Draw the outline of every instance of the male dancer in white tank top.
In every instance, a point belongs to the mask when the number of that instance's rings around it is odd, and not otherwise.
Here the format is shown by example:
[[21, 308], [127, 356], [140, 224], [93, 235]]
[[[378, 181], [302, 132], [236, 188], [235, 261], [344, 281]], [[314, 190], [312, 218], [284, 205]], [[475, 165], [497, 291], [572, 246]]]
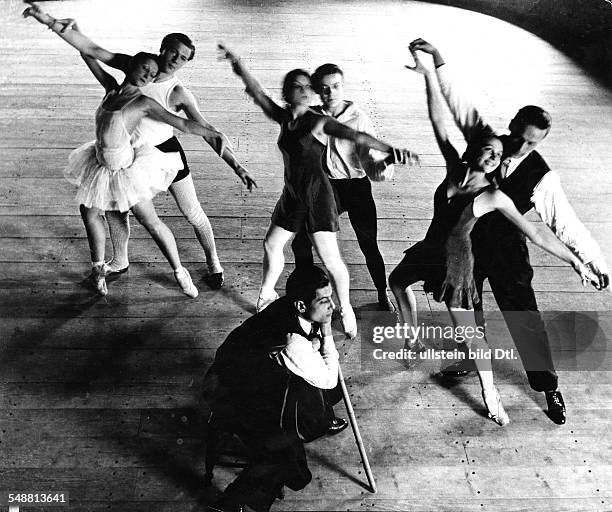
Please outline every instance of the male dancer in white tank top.
[[[169, 189], [181, 212], [193, 227], [197, 237], [206, 255], [208, 274], [205, 279], [208, 285], [215, 290], [223, 285], [223, 271], [217, 254], [213, 232], [208, 218], [200, 205], [182, 147], [174, 135], [172, 127], [163, 123], [146, 119], [135, 129], [133, 143], [138, 146], [140, 140], [156, 146], [163, 152], [179, 152], [183, 161], [184, 169], [180, 171]], [[154, 99], [172, 113], [183, 112], [187, 118], [195, 120], [211, 129], [216, 129], [202, 117], [196, 100], [192, 93], [185, 88], [175, 74], [180, 68], [194, 57], [195, 47], [189, 37], [180, 33], [171, 33], [163, 38], [160, 48], [159, 65], [160, 72], [156, 80], [141, 89], [144, 94]], [[116, 274], [125, 272], [129, 264], [127, 249], [130, 229], [128, 216], [119, 212], [109, 212], [107, 219], [115, 256], [108, 266], [108, 274]], [[129, 63], [129, 55], [111, 52], [92, 43], [92, 47], [83, 53], [124, 72]], [[249, 173], [236, 159], [228, 140], [228, 146], [222, 155], [223, 160], [230, 166], [250, 191], [256, 185]], [[205, 141], [214, 148], [213, 141], [204, 137]], [[71, 23], [67, 22], [65, 30], [71, 28]]]

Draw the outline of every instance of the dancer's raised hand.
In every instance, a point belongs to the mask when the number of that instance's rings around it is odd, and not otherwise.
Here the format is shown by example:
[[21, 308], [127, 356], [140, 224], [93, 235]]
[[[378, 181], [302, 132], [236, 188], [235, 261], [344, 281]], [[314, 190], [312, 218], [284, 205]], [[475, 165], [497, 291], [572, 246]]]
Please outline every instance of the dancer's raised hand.
[[240, 60], [240, 57], [232, 51], [222, 42], [218, 42], [217, 46], [218, 54], [218, 60], [228, 60], [231, 62], [233, 69], [236, 73], [240, 73], [238, 72], [237, 65]]
[[35, 2], [31, 1], [25, 1], [24, 3], [30, 5], [22, 13], [23, 18], [32, 17], [43, 23], [43, 17], [48, 16], [42, 10]]
[[405, 66], [406, 68], [421, 74], [426, 74], [429, 70], [422, 62], [419, 57], [416, 50], [415, 50], [410, 47], [409, 48], [415, 64], [416, 65], [412, 66], [406, 64]]
[[419, 50], [432, 55], [438, 51], [432, 44], [421, 38], [417, 38], [410, 43], [409, 48], [411, 51], [415, 51]]

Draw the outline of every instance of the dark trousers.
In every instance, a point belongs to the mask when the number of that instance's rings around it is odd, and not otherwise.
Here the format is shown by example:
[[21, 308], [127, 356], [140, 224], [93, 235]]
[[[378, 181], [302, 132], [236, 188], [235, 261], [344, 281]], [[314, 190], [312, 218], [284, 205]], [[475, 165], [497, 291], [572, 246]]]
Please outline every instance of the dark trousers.
[[324, 390], [314, 387], [300, 378], [291, 378], [287, 388], [282, 425], [272, 417], [264, 417], [249, 413], [246, 407], [240, 409], [243, 413], [233, 412], [231, 420], [231, 429], [242, 441], [248, 450], [248, 464], [238, 476], [225, 490], [219, 504], [230, 508], [244, 503], [258, 512], [267, 512], [285, 484], [294, 491], [302, 490], [311, 480], [312, 476], [308, 466], [304, 448], [304, 442], [309, 442], [325, 434], [334, 416], [332, 406], [340, 400], [342, 396], [339, 384], [333, 390]]
[[[351, 179], [334, 179], [330, 180], [333, 187], [339, 214], [348, 212], [350, 222], [356, 234], [360, 248], [365, 258], [367, 267], [377, 290], [381, 291], [386, 289], [386, 276], [384, 262], [377, 243], [377, 217], [376, 206], [372, 194], [371, 184], [368, 177]], [[313, 265], [312, 244], [306, 232], [302, 229], [295, 237], [292, 243], [292, 247], [295, 257], [296, 267]]]
[[[525, 368], [530, 386], [536, 391], [554, 391], [558, 385], [558, 377], [555, 370], [548, 336], [538, 308], [532, 284], [533, 270], [530, 264], [528, 250], [525, 242], [521, 241], [510, 251], [504, 251], [504, 264], [495, 264], [495, 260], [488, 260], [491, 264], [482, 266], [477, 264], [475, 271], [475, 276], [478, 293], [482, 297], [483, 280], [488, 278], [495, 299], [502, 313]], [[482, 301], [477, 306], [477, 321], [483, 326]]]

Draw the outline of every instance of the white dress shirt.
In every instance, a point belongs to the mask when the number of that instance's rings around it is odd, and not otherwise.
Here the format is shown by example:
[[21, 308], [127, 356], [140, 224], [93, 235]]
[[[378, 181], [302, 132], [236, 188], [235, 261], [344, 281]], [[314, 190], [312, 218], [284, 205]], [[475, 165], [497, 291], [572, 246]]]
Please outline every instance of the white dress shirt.
[[[603, 273], [608, 273], [607, 266], [598, 245], [579, 219], [569, 202], [562, 187], [559, 175], [553, 171], [548, 171], [534, 189], [531, 200], [535, 210], [544, 222], [566, 246], [580, 258], [584, 264], [594, 262]], [[452, 81], [449, 76], [448, 65], [444, 64], [436, 69], [440, 89], [449, 107], [457, 125], [467, 141], [484, 132], [497, 133], [481, 116], [473, 104], [469, 101], [458, 87], [452, 85]], [[510, 164], [504, 176], [508, 177], [518, 166], [522, 162], [522, 158], [511, 159]]]
[[[330, 179], [343, 179], [362, 178], [367, 175], [372, 181], [383, 181], [392, 179], [394, 174], [394, 164], [387, 165], [383, 161], [387, 155], [385, 153], [360, 146], [349, 140], [329, 137], [326, 147], [326, 161]], [[376, 133], [370, 118], [358, 107], [352, 101], [346, 101], [347, 106], [338, 116], [334, 116], [322, 108], [320, 112], [331, 117], [357, 131], [364, 132], [375, 137]]]
[[[275, 356], [278, 363], [313, 386], [323, 389], [332, 389], [337, 385], [338, 379], [339, 356], [332, 335], [325, 336], [321, 342], [317, 337], [311, 341], [299, 334], [288, 333], [286, 346]], [[312, 323], [298, 315], [298, 320], [304, 332], [311, 333]]]

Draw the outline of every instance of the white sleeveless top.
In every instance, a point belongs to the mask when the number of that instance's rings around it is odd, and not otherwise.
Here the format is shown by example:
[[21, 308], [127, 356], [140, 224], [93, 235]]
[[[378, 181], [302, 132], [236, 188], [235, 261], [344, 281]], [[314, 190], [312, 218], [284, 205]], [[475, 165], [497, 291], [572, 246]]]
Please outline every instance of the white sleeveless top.
[[[145, 116], [137, 125], [132, 134], [132, 142], [135, 147], [145, 144], [152, 146], [156, 146], [169, 139], [174, 136], [174, 131], [173, 127], [165, 123], [157, 121]], [[152, 82], [140, 88], [142, 94], [155, 100], [167, 110], [172, 113], [175, 114], [169, 107], [169, 103], [170, 95], [174, 87], [181, 84], [180, 80], [175, 76], [168, 80], [161, 82]]]

